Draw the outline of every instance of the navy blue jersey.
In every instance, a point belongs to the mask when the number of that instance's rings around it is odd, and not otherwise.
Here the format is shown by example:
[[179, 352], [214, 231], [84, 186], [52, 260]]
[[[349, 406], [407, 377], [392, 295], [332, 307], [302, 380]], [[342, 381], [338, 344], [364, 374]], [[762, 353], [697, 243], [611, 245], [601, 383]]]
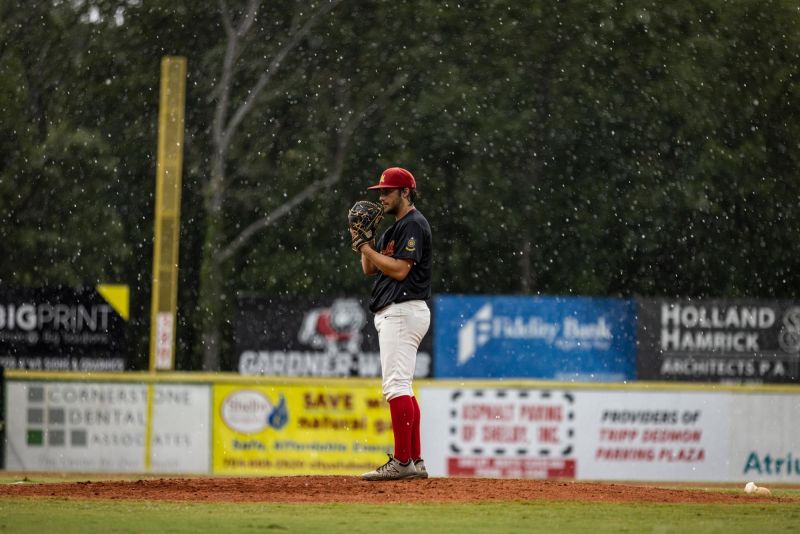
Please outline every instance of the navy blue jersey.
[[378, 271], [378, 276], [374, 283], [369, 307], [372, 312], [376, 312], [391, 304], [412, 300], [428, 300], [431, 295], [432, 261], [432, 235], [429, 223], [418, 210], [413, 209], [387, 229], [376, 244], [376, 248], [382, 254], [398, 259], [409, 259], [415, 261], [407, 277], [402, 281], [398, 281]]

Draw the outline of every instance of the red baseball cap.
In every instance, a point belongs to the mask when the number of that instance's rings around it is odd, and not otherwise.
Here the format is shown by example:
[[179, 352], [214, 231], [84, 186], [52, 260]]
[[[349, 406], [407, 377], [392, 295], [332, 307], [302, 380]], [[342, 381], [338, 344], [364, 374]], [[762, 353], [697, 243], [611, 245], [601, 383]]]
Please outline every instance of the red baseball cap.
[[392, 167], [387, 169], [382, 173], [378, 184], [367, 188], [369, 190], [387, 188], [407, 188], [416, 189], [416, 182], [413, 176], [408, 170], [398, 167]]

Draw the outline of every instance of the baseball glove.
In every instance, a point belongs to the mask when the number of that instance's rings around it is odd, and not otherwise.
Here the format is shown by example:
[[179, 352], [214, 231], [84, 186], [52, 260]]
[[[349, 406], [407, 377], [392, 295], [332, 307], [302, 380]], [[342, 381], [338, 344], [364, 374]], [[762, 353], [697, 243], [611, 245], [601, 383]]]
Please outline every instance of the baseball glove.
[[358, 253], [361, 246], [368, 243], [374, 243], [376, 230], [383, 217], [383, 208], [377, 203], [362, 200], [355, 203], [353, 207], [349, 210], [347, 219], [352, 242], [352, 249]]

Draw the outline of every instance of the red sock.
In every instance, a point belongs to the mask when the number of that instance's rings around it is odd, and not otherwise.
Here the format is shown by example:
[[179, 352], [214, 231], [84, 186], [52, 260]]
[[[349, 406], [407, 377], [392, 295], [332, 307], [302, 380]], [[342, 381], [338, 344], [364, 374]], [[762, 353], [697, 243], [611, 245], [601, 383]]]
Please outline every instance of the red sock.
[[416, 461], [421, 458], [421, 447], [420, 430], [421, 414], [418, 402], [415, 396], [411, 397], [414, 410], [414, 420], [411, 433], [411, 458]]
[[394, 457], [402, 463], [407, 462], [411, 457], [412, 430], [414, 422], [414, 407], [411, 396], [406, 395], [393, 398], [389, 401], [395, 445], [394, 453]]

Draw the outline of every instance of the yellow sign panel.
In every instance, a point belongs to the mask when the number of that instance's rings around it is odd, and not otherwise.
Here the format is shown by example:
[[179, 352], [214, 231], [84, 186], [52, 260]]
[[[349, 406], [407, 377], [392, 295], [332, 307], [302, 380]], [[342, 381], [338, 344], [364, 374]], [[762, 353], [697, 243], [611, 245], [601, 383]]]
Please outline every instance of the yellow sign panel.
[[369, 471], [386, 461], [386, 453], [394, 451], [390, 413], [379, 387], [356, 384], [339, 386], [289, 385], [272, 386], [223, 384], [214, 386], [213, 474], [326, 475], [354, 475]]
[[125, 321], [129, 320], [130, 304], [130, 293], [129, 286], [125, 285], [111, 284], [100, 284], [95, 287], [98, 292]]

